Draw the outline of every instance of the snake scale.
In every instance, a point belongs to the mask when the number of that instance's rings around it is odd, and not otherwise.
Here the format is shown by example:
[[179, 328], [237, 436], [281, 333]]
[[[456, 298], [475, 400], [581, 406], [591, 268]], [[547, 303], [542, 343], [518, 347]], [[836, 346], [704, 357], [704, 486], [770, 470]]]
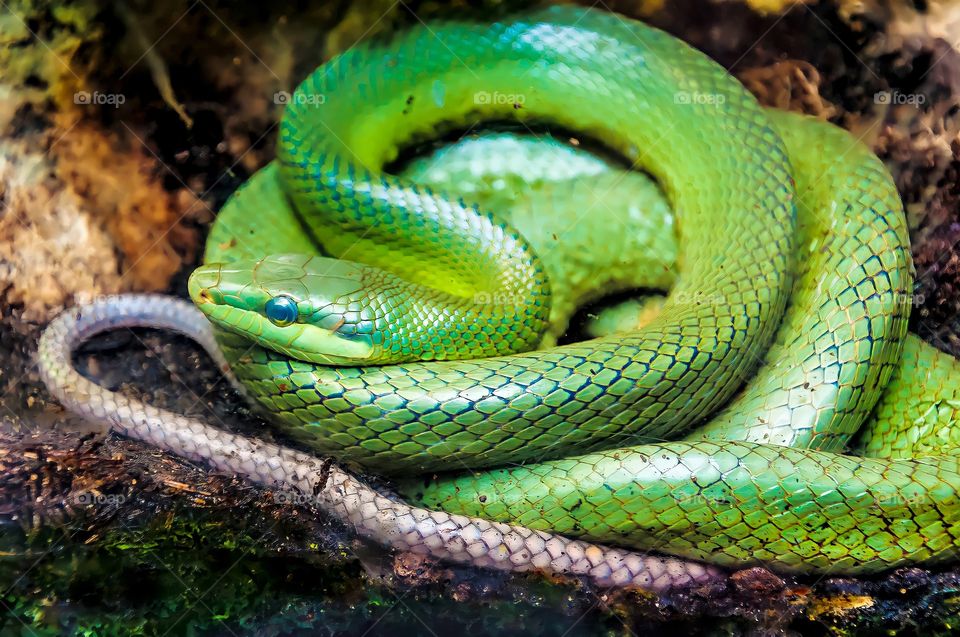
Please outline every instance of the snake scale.
[[[960, 470], [952, 454], [960, 379], [959, 363], [906, 333], [913, 273], [901, 200], [880, 160], [841, 129], [795, 114], [765, 110], [718, 65], [669, 35], [607, 12], [554, 6], [492, 24], [441, 22], [365, 42], [320, 67], [294, 92], [281, 123], [277, 159], [234, 194], [211, 229], [204, 261], [190, 279], [190, 294], [215, 332], [179, 303], [175, 312], [155, 297], [118, 300], [57, 319], [41, 342], [41, 366], [55, 396], [90, 417], [107, 418], [117, 430], [266, 483], [300, 484], [321, 494], [322, 505], [382, 542], [488, 566], [586, 574], [601, 582], [661, 588], [710, 580], [719, 572], [696, 561], [731, 567], [762, 564], [787, 572], [870, 573], [904, 564], [941, 562], [955, 555], [960, 536]], [[304, 454], [252, 442], [106, 392], [70, 371], [69, 352], [92, 332], [146, 321], [197, 336], [273, 423], [315, 452], [395, 479], [400, 495], [435, 511], [413, 508], [373, 492], [340, 469], [310, 483], [319, 462]], [[605, 293], [636, 288], [667, 292], [666, 300], [640, 324], [581, 343], [556, 345], [576, 307]], [[610, 151], [604, 160], [549, 138], [529, 142], [505, 134], [469, 139], [408, 166], [399, 177], [384, 171], [403, 149], [487, 121], [572, 130]], [[686, 561], [591, 545], [591, 540], [668, 554]], [[866, 457], [839, 454], [851, 446]]]

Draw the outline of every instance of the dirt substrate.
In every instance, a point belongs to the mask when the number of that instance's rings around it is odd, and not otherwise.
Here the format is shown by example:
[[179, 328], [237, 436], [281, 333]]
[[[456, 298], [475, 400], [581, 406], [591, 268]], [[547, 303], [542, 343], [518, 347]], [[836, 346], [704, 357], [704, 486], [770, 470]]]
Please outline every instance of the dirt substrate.
[[[183, 633], [190, 624], [217, 635], [257, 628], [264, 634], [433, 632], [466, 626], [475, 633], [584, 634], [695, 631], [705, 634], [948, 633], [959, 621], [960, 571], [905, 570], [867, 581], [827, 578], [799, 582], [756, 569], [735, 574], [726, 586], [660, 599], [520, 576], [490, 574], [384, 553], [306, 508], [292, 507], [269, 493], [131, 442], [105, 436], [52, 405], [37, 376], [32, 358], [41, 324], [72, 300], [125, 290], [158, 290], [183, 295], [185, 276], [197, 262], [205, 230], [229, 192], [271, 157], [279, 91], [290, 90], [314, 65], [362, 36], [456, 9], [487, 14], [506, 10], [504, 3], [281, 2], [242, 7], [226, 2], [111, 3], [79, 0], [72, 2], [8, 2], [11, 13], [0, 18], [0, 261], [0, 455], [0, 634], [59, 634], [65, 626], [81, 634]], [[845, 126], [873, 147], [891, 168], [908, 208], [919, 277], [912, 329], [942, 349], [960, 355], [960, 256], [958, 106], [960, 72], [958, 10], [941, 5], [736, 3], [683, 0], [659, 10], [655, 3], [612, 2], [610, 9], [646, 18], [691, 42], [732, 70], [766, 104], [813, 113]], [[133, 392], [147, 400], [268, 438], [271, 433], [243, 408], [197, 349], [185, 341], [149, 332], [103, 338], [77, 358], [81, 368], [110, 388]]]

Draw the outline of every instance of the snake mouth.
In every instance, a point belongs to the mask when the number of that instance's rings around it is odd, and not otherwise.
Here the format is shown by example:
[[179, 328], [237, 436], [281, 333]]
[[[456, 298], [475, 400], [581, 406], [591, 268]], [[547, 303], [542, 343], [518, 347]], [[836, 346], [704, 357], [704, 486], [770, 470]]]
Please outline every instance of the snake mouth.
[[220, 288], [222, 277], [222, 270], [219, 264], [199, 266], [188, 278], [188, 294], [196, 306], [206, 315], [211, 308], [225, 304], [226, 300]]

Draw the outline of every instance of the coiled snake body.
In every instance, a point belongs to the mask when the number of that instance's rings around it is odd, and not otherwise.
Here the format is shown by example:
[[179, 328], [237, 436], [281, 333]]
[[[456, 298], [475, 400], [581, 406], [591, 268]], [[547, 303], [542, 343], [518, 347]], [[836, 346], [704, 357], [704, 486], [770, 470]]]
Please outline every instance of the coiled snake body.
[[[406, 537], [404, 546], [455, 554], [449, 542], [462, 542], [458, 559], [587, 573], [605, 582], [661, 587], [713, 578], [717, 572], [688, 562], [670, 562], [574, 543], [548, 559], [527, 544], [548, 531], [732, 567], [758, 563], [788, 571], [872, 572], [906, 563], [937, 562], [956, 554], [960, 479], [952, 447], [957, 387], [957, 362], [905, 334], [913, 272], [901, 203], [885, 167], [844, 131], [800, 116], [761, 109], [737, 82], [706, 57], [654, 29], [616, 15], [562, 6], [491, 25], [455, 22], [422, 27], [362, 45], [322, 66], [301, 84], [284, 113], [276, 162], [259, 173], [222, 210], [207, 242], [206, 263], [191, 276], [190, 294], [215, 328], [225, 363], [271, 420], [318, 453], [399, 479], [405, 496], [449, 513], [402, 531], [395, 525], [400, 505], [371, 494], [342, 515], [354, 521], [394, 516], [392, 531], [377, 536]], [[484, 121], [550, 124], [587, 135], [650, 176], [602, 161], [553, 141], [529, 142], [498, 135], [462, 143], [408, 168], [401, 178], [382, 171], [401, 147]], [[553, 347], [576, 305], [623, 288], [671, 289], [665, 303], [645, 325], [581, 343]], [[522, 525], [527, 540], [507, 541], [505, 532], [468, 549], [464, 539], [428, 527], [473, 518]], [[70, 393], [63, 359], [73, 341], [41, 342], [41, 359], [54, 391], [74, 407], [96, 392]], [[117, 428], [159, 442], [128, 422], [139, 407], [102, 411]], [[275, 471], [265, 473], [290, 483], [298, 461], [276, 449]], [[221, 453], [192, 441], [185, 452], [206, 459]], [[839, 455], [859, 430], [858, 450], [874, 458]], [[470, 204], [441, 193], [460, 191]], [[265, 471], [243, 470], [262, 482]]]

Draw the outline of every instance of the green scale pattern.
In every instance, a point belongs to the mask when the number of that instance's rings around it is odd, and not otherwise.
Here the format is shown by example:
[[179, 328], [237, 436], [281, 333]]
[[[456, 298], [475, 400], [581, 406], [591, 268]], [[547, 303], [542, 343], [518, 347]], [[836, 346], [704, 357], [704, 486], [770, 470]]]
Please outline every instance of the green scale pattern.
[[[680, 247], [698, 257], [685, 259], [684, 280], [673, 289], [677, 299], [707, 290], [722, 300], [709, 306], [669, 301], [657, 321], [640, 332], [545, 351], [471, 361], [443, 361], [371, 368], [323, 368], [299, 364], [266, 350], [253, 350], [233, 365], [234, 372], [283, 425], [316, 450], [395, 474], [437, 470], [452, 466], [479, 467], [597, 448], [616, 438], [661, 439], [684, 430], [729, 397], [769, 343], [790, 289], [795, 216], [793, 187], [783, 146], [751, 95], [710, 60], [659, 31], [605, 13], [559, 7], [497, 26], [453, 23], [399, 34], [389, 42], [358, 47], [318, 69], [298, 89], [280, 127], [278, 178], [301, 218], [328, 255], [348, 257], [402, 275], [426, 276], [424, 283], [455, 293], [522, 289], [543, 290], [542, 267], [521, 235], [494, 216], [378, 170], [403, 145], [435, 131], [437, 125], [472, 125], [479, 119], [542, 120], [585, 131], [657, 177], [671, 203], [689, 222]], [[723, 105], [691, 104], [678, 115], [675, 93], [704, 91], [723, 96]], [[492, 94], [527, 94], [522, 110], [507, 104], [476, 104], [478, 86]], [[693, 152], [679, 156], [659, 137], [669, 127]], [[306, 96], [324, 94], [323, 126], [313, 121], [319, 114]], [[736, 242], [714, 242], [720, 232], [741, 238]], [[574, 103], [557, 98], [568, 93], [583, 96]], [[601, 66], [610, 64], [618, 72], [598, 75]], [[424, 255], [430, 255], [431, 270], [423, 272]], [[205, 260], [224, 260], [214, 249]], [[444, 100], [436, 100], [437, 86], [443, 86]], [[741, 143], [724, 143], [733, 134]]]

